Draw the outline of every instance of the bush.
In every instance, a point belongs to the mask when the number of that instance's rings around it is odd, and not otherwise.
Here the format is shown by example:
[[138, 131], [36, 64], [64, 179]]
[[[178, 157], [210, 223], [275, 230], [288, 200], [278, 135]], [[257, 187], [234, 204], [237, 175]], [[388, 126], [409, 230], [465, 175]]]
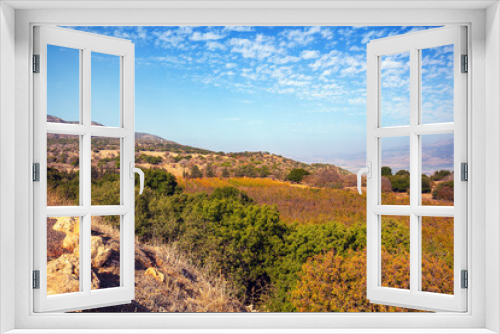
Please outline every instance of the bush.
[[410, 186], [410, 180], [409, 176], [403, 175], [394, 175], [396, 176], [389, 177], [391, 184], [392, 190], [396, 192], [407, 192]]
[[193, 165], [191, 168], [190, 174], [190, 178], [200, 178], [204, 176], [200, 170], [197, 165]]
[[[145, 175], [145, 187], [149, 188], [156, 193], [168, 196], [172, 195], [176, 193], [180, 193], [182, 190], [178, 185], [175, 176], [162, 169], [145, 169], [144, 173]], [[138, 185], [139, 178], [137, 175], [136, 180], [136, 185]]]
[[381, 176], [386, 176], [384, 177], [391, 176], [392, 176], [392, 169], [390, 167], [384, 166], [381, 169]]
[[422, 175], [422, 182], [421, 180], [422, 193], [431, 193], [431, 181], [429, 177], [427, 175], [423, 174]]
[[286, 180], [299, 183], [300, 182], [301, 182], [305, 175], [310, 175], [310, 174], [307, 170], [300, 168], [295, 168], [297, 169], [292, 169], [290, 173], [286, 176]]
[[439, 183], [432, 193], [432, 195], [433, 199], [440, 200], [454, 201], [454, 181], [445, 181], [447, 182], [443, 182]]
[[448, 170], [438, 170], [440, 171], [435, 171], [431, 178], [434, 181], [439, 181], [441, 180], [447, 176], [451, 175], [451, 172]]
[[403, 170], [399, 170], [395, 175], [402, 176], [410, 176], [410, 172], [407, 170], [401, 169]]

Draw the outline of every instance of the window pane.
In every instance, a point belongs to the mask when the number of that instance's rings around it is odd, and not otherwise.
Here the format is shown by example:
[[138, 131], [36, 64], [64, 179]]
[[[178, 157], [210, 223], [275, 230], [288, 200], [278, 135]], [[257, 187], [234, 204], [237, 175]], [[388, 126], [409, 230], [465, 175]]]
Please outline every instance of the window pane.
[[422, 205], [454, 206], [454, 134], [438, 134], [436, 135], [425, 135], [421, 136], [422, 148]]
[[447, 45], [433, 48], [423, 49], [421, 51], [421, 109], [421, 122], [424, 124], [431, 123], [454, 122], [454, 58], [453, 45]]
[[410, 289], [410, 218], [407, 216], [381, 216], [382, 273], [381, 286], [386, 287], [405, 289]]
[[421, 217], [422, 239], [422, 291], [450, 294], [454, 294], [454, 218], [450, 217]]
[[121, 146], [119, 138], [92, 137], [92, 151], [91, 155], [92, 171], [92, 187], [91, 192], [92, 196], [91, 205], [120, 205], [120, 148]]
[[402, 126], [408, 126], [410, 123], [410, 108], [409, 104], [410, 98], [410, 81], [409, 52], [406, 52], [398, 54], [381, 56], [381, 127]]
[[58, 123], [79, 123], [80, 119], [80, 50], [57, 46], [47, 45], [47, 121]]
[[92, 52], [91, 61], [91, 82], [92, 86], [91, 91], [92, 96], [91, 101], [91, 118], [94, 125], [116, 127], [120, 127], [120, 115], [121, 101], [120, 90], [121, 82], [120, 57], [100, 53]]
[[72, 135], [47, 134], [47, 206], [70, 206], [79, 205], [79, 151], [80, 143], [79, 136]]
[[382, 205], [410, 205], [409, 197], [410, 185], [410, 146], [409, 137], [389, 137], [381, 139], [381, 189], [382, 193], [381, 202]]
[[79, 278], [79, 266], [80, 252], [79, 254], [80, 221], [79, 217], [63, 217], [51, 218], [50, 216], [47, 220], [47, 294], [50, 295], [60, 294], [80, 291]]
[[102, 289], [116, 287], [120, 287], [120, 224], [121, 216], [92, 216], [91, 221], [92, 230], [91, 245], [92, 283], [92, 290]]

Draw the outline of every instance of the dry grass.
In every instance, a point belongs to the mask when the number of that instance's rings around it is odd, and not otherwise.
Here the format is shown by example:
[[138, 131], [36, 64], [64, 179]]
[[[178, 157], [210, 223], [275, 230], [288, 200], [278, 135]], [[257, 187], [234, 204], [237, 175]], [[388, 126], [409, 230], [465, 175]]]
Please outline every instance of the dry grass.
[[[181, 253], [175, 244], [161, 245], [143, 245], [136, 237], [135, 266], [135, 300], [130, 304], [89, 310], [85, 312], [243, 312], [247, 311], [246, 307], [233, 296], [231, 285], [221, 276], [214, 277], [208, 274], [210, 268], [199, 268], [189, 261], [187, 256]], [[91, 229], [113, 239], [119, 238], [119, 231], [109, 225], [105, 225], [95, 219]], [[164, 281], [145, 274], [148, 268], [155, 268], [164, 275]]]

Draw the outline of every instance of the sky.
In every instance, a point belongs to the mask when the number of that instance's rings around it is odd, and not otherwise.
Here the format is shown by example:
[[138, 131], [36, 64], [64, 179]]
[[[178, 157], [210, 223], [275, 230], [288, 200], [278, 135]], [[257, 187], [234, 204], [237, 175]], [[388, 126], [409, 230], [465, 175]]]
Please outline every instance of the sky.
[[[135, 109], [136, 131], [151, 133], [182, 144], [218, 151], [266, 151], [309, 163], [315, 162], [332, 163], [354, 171], [366, 163], [366, 45], [370, 40], [422, 30], [432, 27], [240, 27], [184, 27], [70, 27], [79, 30], [132, 40], [135, 45], [136, 58]], [[453, 49], [449, 46], [422, 50], [422, 123], [453, 122]], [[78, 120], [78, 51], [50, 46], [48, 52], [48, 113], [69, 120]], [[382, 57], [382, 126], [409, 125], [409, 54], [397, 54]], [[119, 57], [92, 53], [92, 120], [111, 127], [119, 125]], [[423, 139], [423, 167], [431, 170], [452, 168], [453, 140], [443, 135]], [[394, 165], [394, 171], [407, 166], [398, 152], [406, 151], [408, 138], [390, 139], [382, 152], [383, 160]]]

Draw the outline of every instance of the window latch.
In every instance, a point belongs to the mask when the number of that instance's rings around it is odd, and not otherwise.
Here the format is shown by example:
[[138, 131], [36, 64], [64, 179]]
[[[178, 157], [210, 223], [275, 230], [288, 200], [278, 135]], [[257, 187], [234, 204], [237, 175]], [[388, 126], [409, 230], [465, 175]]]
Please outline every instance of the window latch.
[[367, 162], [367, 167], [362, 168], [358, 171], [357, 176], [357, 186], [359, 194], [362, 194], [362, 176], [363, 174], [367, 174], [367, 178], [371, 178], [372, 175], [371, 170], [371, 162]]

